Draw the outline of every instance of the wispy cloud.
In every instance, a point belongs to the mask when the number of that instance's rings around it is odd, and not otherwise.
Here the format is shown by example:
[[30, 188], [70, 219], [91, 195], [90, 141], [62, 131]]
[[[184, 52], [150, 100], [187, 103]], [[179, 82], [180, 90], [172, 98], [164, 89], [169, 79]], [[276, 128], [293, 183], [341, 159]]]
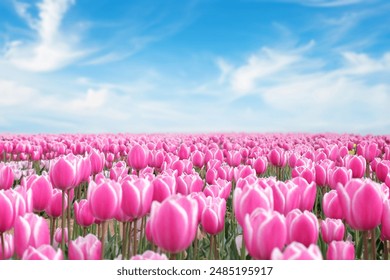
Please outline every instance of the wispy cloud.
[[61, 29], [61, 24], [66, 13], [76, 0], [43, 0], [35, 5], [39, 14], [36, 16], [30, 13], [31, 5], [27, 3], [16, 1], [14, 3], [16, 12], [27, 24], [30, 29], [34, 34], [33, 39], [19, 39], [13, 40], [7, 43], [3, 52], [3, 58], [19, 68], [30, 71], [41, 72], [56, 70], [62, 68], [75, 60], [85, 54], [84, 52], [79, 50], [75, 47], [77, 40], [77, 34], [64, 34]]
[[277, 0], [280, 2], [286, 2], [295, 3], [308, 6], [319, 7], [336, 7], [345, 6], [362, 3], [367, 2], [372, 2], [372, 0], [322, 0]]

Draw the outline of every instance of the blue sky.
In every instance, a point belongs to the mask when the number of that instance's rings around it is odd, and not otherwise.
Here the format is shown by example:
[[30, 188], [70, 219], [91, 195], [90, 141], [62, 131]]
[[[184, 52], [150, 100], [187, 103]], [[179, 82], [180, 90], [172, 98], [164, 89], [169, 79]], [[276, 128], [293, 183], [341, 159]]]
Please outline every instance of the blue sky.
[[21, 133], [134, 132], [324, 132], [390, 134], [390, 17], [390, 2], [383, 0], [283, 0], [278, 1], [256, 0], [239, 1], [227, 0], [194, 1], [172, 0], [156, 1], [146, 0], [120, 1], [98, 0], [39, 0], [35, 1], [3, 0], [0, 4], [0, 131]]

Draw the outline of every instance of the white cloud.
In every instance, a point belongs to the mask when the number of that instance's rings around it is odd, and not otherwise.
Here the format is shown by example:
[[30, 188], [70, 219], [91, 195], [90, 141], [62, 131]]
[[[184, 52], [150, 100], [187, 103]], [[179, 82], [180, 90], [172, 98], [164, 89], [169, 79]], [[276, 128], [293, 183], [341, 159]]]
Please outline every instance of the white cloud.
[[67, 65], [86, 53], [79, 51], [75, 46], [75, 34], [64, 34], [61, 29], [61, 24], [65, 15], [68, 10], [75, 2], [74, 0], [43, 0], [36, 4], [39, 16], [35, 17], [28, 12], [32, 5], [21, 2], [15, 2], [15, 8], [20, 17], [25, 20], [29, 27], [34, 33], [34, 40], [23, 40], [19, 39], [7, 43], [5, 47], [4, 58], [12, 64], [19, 68], [30, 71], [39, 72], [51, 71], [59, 69]]
[[245, 64], [237, 68], [232, 72], [231, 77], [231, 84], [234, 90], [240, 93], [246, 93], [251, 92], [255, 88], [258, 81], [271, 76], [278, 72], [280, 72], [287, 68], [293, 64], [299, 61], [299, 57], [294, 54], [284, 54], [273, 50], [268, 48], [262, 48], [259, 55], [251, 55]]
[[[223, 92], [230, 92], [235, 98], [230, 99], [231, 107], [236, 108], [238, 103], [241, 116], [245, 112], [252, 116], [246, 120], [247, 122], [251, 119], [264, 120], [265, 124], [260, 127], [261, 131], [273, 131], [277, 129], [285, 131], [301, 131], [378, 132], [390, 127], [390, 122], [386, 116], [387, 108], [390, 103], [390, 81], [386, 78], [390, 70], [390, 53], [384, 53], [381, 57], [375, 58], [365, 53], [347, 52], [340, 53], [339, 58], [340, 66], [329, 69], [325, 61], [318, 61], [318, 58], [312, 58], [307, 51], [311, 48], [300, 48], [282, 52], [272, 49], [267, 49], [267, 53], [253, 54], [242, 64], [229, 69], [229, 74], [224, 84], [226, 88]], [[226, 75], [226, 70], [218, 64], [222, 75]], [[240, 101], [244, 96], [248, 96], [246, 101]], [[237, 90], [241, 95], [236, 95]], [[257, 113], [255, 108], [259, 108]]]
[[[364, 3], [364, 1], [362, 0], [279, 0], [279, 2], [288, 2], [295, 3], [303, 5], [318, 7], [335, 7], [351, 5], [360, 3]], [[366, 2], [373, 1], [371, 0], [366, 0]]]
[[0, 102], [0, 106], [15, 106], [21, 104], [27, 103], [29, 102], [35, 97], [36, 93], [34, 89], [26, 86], [21, 85], [18, 83], [12, 80], [0, 80], [0, 91], [1, 95]]
[[368, 56], [366, 53], [345, 52], [341, 54], [345, 60], [346, 65], [345, 66], [345, 72], [349, 74], [361, 74], [359, 75], [367, 74], [384, 71], [390, 71], [390, 52], [385, 53], [380, 59], [376, 60]]

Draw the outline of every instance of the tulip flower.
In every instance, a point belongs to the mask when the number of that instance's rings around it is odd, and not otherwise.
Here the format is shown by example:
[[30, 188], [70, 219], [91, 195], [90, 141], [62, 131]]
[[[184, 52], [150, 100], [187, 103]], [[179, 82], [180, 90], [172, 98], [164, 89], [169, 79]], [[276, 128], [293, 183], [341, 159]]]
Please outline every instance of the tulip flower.
[[175, 177], [167, 174], [162, 173], [155, 177], [152, 182], [153, 188], [153, 200], [160, 202], [161, 202], [165, 199], [173, 194], [176, 194], [176, 181]]
[[185, 174], [178, 176], [176, 179], [177, 189], [177, 193], [180, 193], [184, 195], [187, 195], [193, 192], [201, 192], [204, 186], [204, 182], [203, 181], [198, 174]]
[[148, 250], [143, 253], [144, 254], [138, 255], [133, 256], [130, 260], [168, 260], [167, 256], [165, 254], [161, 254]]
[[321, 224], [321, 233], [323, 241], [328, 244], [333, 241], [339, 241], [343, 240], [345, 231], [345, 227], [341, 219], [335, 219], [325, 218], [327, 219], [321, 221], [320, 226]]
[[36, 176], [34, 180], [30, 183], [30, 188], [32, 192], [32, 197], [33, 207], [34, 211], [39, 212], [43, 211], [49, 205], [51, 197], [52, 197], [52, 185], [48, 177], [48, 176], [43, 175], [41, 176]]
[[341, 206], [340, 201], [338, 197], [338, 193], [336, 190], [332, 190], [326, 193], [325, 193], [323, 197], [322, 204], [323, 211], [326, 217], [334, 219], [344, 219], [343, 210]]
[[224, 199], [218, 198], [206, 197], [206, 204], [202, 211], [201, 218], [201, 224], [204, 230], [211, 235], [215, 235], [222, 231], [224, 227], [225, 221], [226, 206], [226, 202]]
[[308, 247], [298, 242], [293, 242], [287, 246], [284, 250], [283, 253], [280, 249], [276, 248], [275, 249], [272, 253], [271, 258], [273, 260], [323, 260], [321, 252], [319, 248], [316, 244], [312, 244]]
[[74, 204], [74, 212], [75, 218], [77, 223], [83, 227], [87, 227], [93, 224], [95, 220], [95, 219], [91, 211], [88, 200], [84, 199], [83, 199], [78, 202], [76, 201]]
[[87, 198], [91, 212], [95, 218], [101, 221], [106, 221], [114, 218], [118, 208], [121, 204], [122, 197], [121, 186], [118, 182], [113, 181], [109, 179], [101, 180], [98, 184], [93, 181], [89, 183]]
[[140, 218], [146, 215], [150, 210], [151, 205], [153, 197], [153, 186], [148, 180], [144, 179], [138, 179], [133, 181], [131, 180], [126, 180], [122, 183], [121, 187], [122, 191], [122, 198], [121, 207], [124, 213], [129, 216], [135, 218]]
[[286, 224], [284, 216], [277, 212], [260, 208], [258, 208], [250, 214], [245, 215], [245, 222], [243, 226], [243, 233], [245, 245], [250, 255], [255, 259], [270, 259], [272, 251], [276, 248], [281, 249], [283, 248], [286, 242], [287, 232]]
[[348, 169], [352, 170], [352, 177], [355, 178], [360, 178], [364, 177], [366, 170], [366, 160], [365, 158], [361, 156], [356, 156], [348, 155], [344, 157], [344, 166]]
[[355, 258], [355, 249], [354, 244], [349, 241], [333, 241], [329, 244], [326, 255], [327, 260], [354, 260]]
[[[12, 234], [4, 233], [6, 234], [1, 233], [3, 234], [2, 238], [0, 238], [0, 260], [5, 260], [9, 259], [13, 256], [14, 252], [14, 238]], [[2, 243], [4, 240], [4, 244]]]
[[4, 190], [0, 190], [0, 207], [1, 211], [0, 218], [0, 234], [2, 234], [7, 231], [11, 229], [14, 226], [15, 214], [14, 215], [15, 210], [12, 202]]
[[131, 149], [127, 159], [127, 162], [129, 166], [138, 171], [144, 168], [148, 165], [148, 149], [138, 144], [135, 144]]
[[263, 208], [267, 210], [274, 210], [273, 201], [272, 190], [270, 187], [262, 188], [258, 185], [248, 185], [242, 189], [237, 187], [234, 192], [233, 199], [233, 203], [234, 213], [238, 223], [243, 227], [245, 216], [246, 214], [250, 214], [257, 208]]
[[154, 243], [162, 249], [172, 253], [177, 253], [184, 250], [190, 246], [195, 237], [197, 230], [198, 204], [194, 199], [178, 194], [165, 199], [162, 203], [154, 202], [153, 201], [150, 216], [148, 222], [149, 224], [151, 237]]
[[0, 189], [6, 190], [11, 188], [13, 184], [14, 180], [14, 175], [13, 171], [10, 166], [5, 165], [3, 166], [0, 165]]
[[48, 245], [41, 245], [40, 247], [36, 248], [29, 246], [27, 250], [23, 253], [22, 260], [63, 260], [63, 254], [61, 250], [62, 249], [59, 249], [55, 250], [52, 246]]
[[305, 210], [303, 213], [300, 209], [295, 209], [290, 212], [286, 215], [287, 235], [287, 244], [291, 243], [295, 241], [299, 242], [308, 247], [312, 244], [317, 243], [319, 231], [319, 227], [317, 217], [311, 212]]
[[100, 260], [101, 258], [102, 245], [100, 240], [96, 236], [92, 234], [88, 234], [88, 235], [84, 237], [80, 236], [73, 241], [70, 241], [69, 246], [69, 260]]
[[373, 229], [381, 223], [383, 207], [383, 195], [379, 185], [369, 179], [365, 180], [359, 179], [353, 179], [345, 185], [345, 187], [340, 184], [338, 186], [337, 191], [340, 203], [343, 210], [343, 214], [347, 222], [353, 229], [366, 231]]
[[49, 225], [45, 219], [35, 214], [31, 213], [28, 213], [23, 216], [18, 217], [15, 222], [14, 232], [15, 252], [20, 259], [23, 255], [25, 250], [30, 246], [37, 248], [45, 244], [49, 244], [50, 240]]

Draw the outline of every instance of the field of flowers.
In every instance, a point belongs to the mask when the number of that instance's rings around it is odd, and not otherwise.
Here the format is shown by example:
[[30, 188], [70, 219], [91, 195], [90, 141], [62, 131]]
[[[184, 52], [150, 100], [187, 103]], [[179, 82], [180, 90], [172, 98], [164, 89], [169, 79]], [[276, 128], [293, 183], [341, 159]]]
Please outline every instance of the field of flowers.
[[390, 136], [335, 134], [117, 134], [10, 135], [0, 135], [0, 260], [16, 259], [77, 260], [106, 259], [187, 259], [192, 260], [215, 259], [270, 259], [274, 260], [303, 259], [388, 259], [388, 241], [390, 237]]

